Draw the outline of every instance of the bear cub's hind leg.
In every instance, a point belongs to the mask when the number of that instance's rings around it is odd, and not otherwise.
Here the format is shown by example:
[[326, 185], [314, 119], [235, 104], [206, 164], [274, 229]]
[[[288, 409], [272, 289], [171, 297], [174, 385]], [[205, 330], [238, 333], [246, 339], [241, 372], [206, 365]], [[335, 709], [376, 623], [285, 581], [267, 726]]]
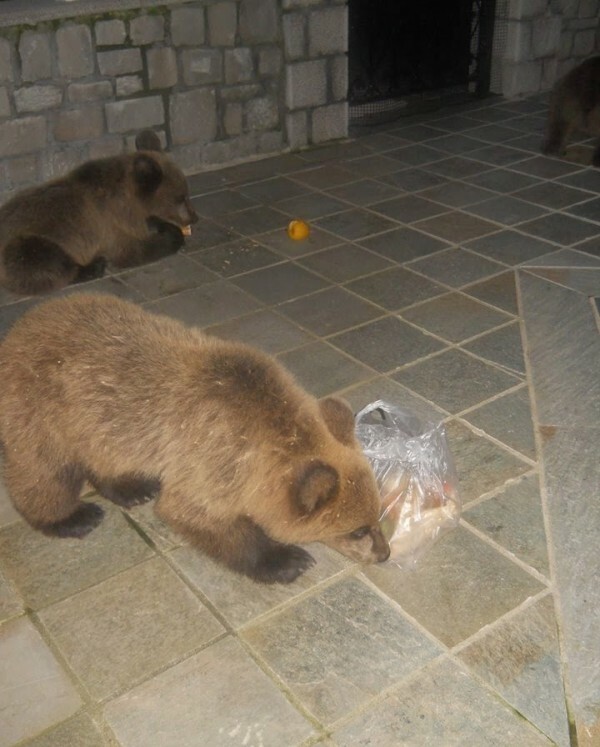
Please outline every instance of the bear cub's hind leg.
[[157, 497], [161, 488], [160, 478], [138, 474], [124, 474], [112, 479], [103, 479], [91, 475], [88, 479], [98, 493], [115, 504], [125, 508], [143, 504]]
[[55, 472], [41, 464], [30, 461], [25, 468], [12, 462], [7, 456], [4, 467], [4, 475], [7, 489], [17, 510], [30, 525], [49, 536], [83, 538], [101, 522], [104, 512], [97, 504], [82, 502], [79, 498], [85, 477], [84, 471], [75, 465], [66, 466]]

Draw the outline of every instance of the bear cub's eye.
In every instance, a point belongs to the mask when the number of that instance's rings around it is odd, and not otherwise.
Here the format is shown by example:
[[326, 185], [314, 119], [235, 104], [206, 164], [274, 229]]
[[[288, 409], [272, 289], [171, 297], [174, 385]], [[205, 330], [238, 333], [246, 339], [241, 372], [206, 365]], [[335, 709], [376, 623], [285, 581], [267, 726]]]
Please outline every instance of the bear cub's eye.
[[349, 535], [353, 539], [357, 539], [357, 540], [362, 538], [368, 534], [370, 530], [370, 526], [365, 526], [356, 530]]

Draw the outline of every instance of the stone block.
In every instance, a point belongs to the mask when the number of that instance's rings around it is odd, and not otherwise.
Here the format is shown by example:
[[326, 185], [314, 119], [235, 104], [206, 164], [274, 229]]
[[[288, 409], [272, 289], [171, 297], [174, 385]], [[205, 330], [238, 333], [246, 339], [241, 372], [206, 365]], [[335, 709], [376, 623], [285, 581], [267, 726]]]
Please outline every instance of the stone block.
[[37, 180], [37, 168], [38, 160], [35, 155], [29, 155], [6, 160], [5, 164], [6, 176], [11, 184], [16, 187], [27, 184], [31, 184]]
[[558, 61], [556, 57], [543, 60], [542, 76], [541, 83], [541, 90], [551, 90], [557, 79]]
[[146, 50], [146, 57], [148, 72], [148, 78], [150, 89], [159, 89], [171, 87], [176, 84], [178, 79], [177, 66], [175, 51], [170, 47], [161, 47]]
[[6, 39], [0, 37], [0, 80], [13, 80], [14, 78], [11, 61], [11, 47], [10, 42]]
[[327, 102], [327, 80], [325, 59], [290, 64], [286, 66], [286, 106], [291, 110], [322, 105]]
[[94, 66], [93, 49], [90, 29], [84, 25], [78, 24], [74, 25], [63, 26], [56, 31], [56, 39], [59, 71], [62, 76], [69, 78], [81, 78], [94, 72]]
[[125, 96], [130, 96], [143, 90], [143, 82], [141, 76], [137, 75], [127, 75], [116, 78], [116, 95], [120, 97]]
[[182, 93], [173, 94], [170, 98], [169, 107], [172, 145], [184, 145], [192, 143], [204, 143], [209, 142], [215, 138], [217, 133], [217, 119], [216, 96], [214, 89], [203, 88]]
[[508, 9], [508, 18], [513, 19], [533, 18], [544, 14], [547, 10], [548, 0], [509, 0]]
[[517, 96], [537, 92], [541, 89], [542, 61], [522, 62], [518, 62], [504, 61], [502, 67], [502, 91], [507, 98], [511, 98]]
[[222, 68], [222, 58], [221, 51], [216, 49], [195, 49], [191, 50], [184, 50], [181, 55], [183, 74], [185, 84], [191, 86], [222, 82], [223, 75]]
[[308, 140], [307, 111], [302, 110], [301, 111], [293, 112], [286, 115], [286, 124], [287, 140], [289, 145], [292, 150], [297, 150], [307, 146]]
[[132, 43], [136, 45], [145, 45], [164, 40], [164, 17], [156, 15], [142, 15], [131, 20], [129, 27], [129, 33]]
[[506, 26], [506, 45], [504, 55], [505, 59], [517, 62], [531, 60], [532, 34], [532, 21], [507, 21]]
[[561, 40], [559, 49], [558, 54], [558, 59], [562, 60], [566, 60], [572, 56], [572, 52], [574, 35], [572, 31], [563, 31], [561, 35]]
[[208, 22], [208, 38], [210, 46], [234, 46], [235, 42], [237, 27], [237, 6], [235, 2], [219, 2], [215, 4], [208, 6], [207, 10]]
[[10, 116], [11, 112], [9, 99], [7, 89], [4, 87], [0, 87], [0, 118], [5, 118]]
[[273, 129], [279, 126], [279, 107], [277, 101], [269, 97], [261, 97], [250, 100], [246, 104], [246, 121], [248, 130], [266, 130]]
[[222, 89], [220, 94], [223, 101], [246, 101], [260, 94], [262, 89], [258, 84], [242, 84], [235, 86], [230, 86]]
[[279, 155], [284, 148], [283, 133], [281, 129], [258, 133], [256, 142], [257, 144], [256, 152], [260, 154], [277, 153]]
[[348, 59], [347, 55], [338, 55], [330, 61], [330, 75], [332, 95], [335, 101], [346, 100], [348, 93]]
[[94, 139], [90, 144], [89, 153], [89, 157], [92, 159], [106, 158], [118, 155], [124, 152], [124, 145], [122, 137], [115, 136], [111, 137], [107, 137]]
[[99, 21], [95, 24], [94, 28], [96, 43], [99, 46], [106, 46], [123, 44], [126, 39], [126, 29], [125, 24], [122, 20], [114, 19], [113, 20]]
[[560, 40], [562, 25], [562, 19], [558, 16], [548, 16], [534, 20], [532, 31], [532, 54], [534, 59], [557, 54], [560, 46]]
[[231, 50], [225, 50], [224, 56], [225, 68], [225, 84], [236, 84], [249, 81], [254, 78], [254, 64], [252, 50], [246, 47], [238, 47]]
[[54, 136], [57, 141], [69, 142], [79, 140], [92, 140], [102, 135], [104, 131], [104, 118], [101, 106], [88, 106], [58, 112], [54, 126]]
[[559, 14], [566, 19], [572, 18], [578, 15], [580, 0], [551, 0], [550, 7], [551, 12]]
[[47, 144], [46, 139], [46, 120], [44, 116], [35, 116], [12, 119], [0, 124], [0, 158], [2, 158], [34, 152], [45, 148]]
[[18, 48], [21, 66], [21, 77], [24, 82], [29, 81], [37, 81], [52, 78], [52, 59], [50, 37], [50, 33], [41, 33], [29, 31], [24, 31], [20, 38]]
[[[125, 152], [133, 152], [137, 150], [137, 147], [135, 142], [137, 134], [138, 133], [129, 135], [124, 138], [125, 142]], [[158, 137], [160, 142], [161, 147], [163, 150], [167, 150], [167, 139], [164, 130], [158, 130], [154, 127], [153, 130]]]
[[283, 31], [285, 60], [296, 60], [306, 57], [306, 18], [304, 14], [298, 13], [288, 13], [283, 16]]
[[237, 135], [242, 132], [242, 104], [235, 102], [225, 104], [224, 125], [226, 134], [230, 136]]
[[201, 155], [203, 164], [207, 165], [229, 163], [235, 162], [256, 154], [257, 148], [255, 136], [251, 134], [242, 134], [237, 137], [219, 141], [207, 143], [203, 148]]
[[348, 133], [348, 106], [346, 102], [342, 102], [317, 108], [311, 114], [312, 133], [311, 141], [316, 144], [347, 137]]
[[305, 8], [317, 5], [322, 5], [324, 0], [283, 0], [282, 5], [284, 10], [301, 8]]
[[274, 42], [278, 39], [279, 22], [277, 0], [241, 0], [239, 14], [239, 30], [242, 43], [248, 45]]
[[136, 48], [128, 48], [116, 50], [106, 51], [97, 53], [98, 64], [101, 74], [112, 77], [129, 73], [139, 72], [142, 68], [142, 58], [140, 49]]
[[277, 45], [259, 48], [259, 56], [258, 69], [260, 75], [269, 76], [276, 76], [280, 74], [282, 63], [282, 54], [280, 49]]
[[172, 43], [177, 46], [184, 46], [188, 45], [195, 46], [202, 45], [205, 41], [205, 27], [204, 12], [202, 8], [181, 8], [171, 11], [171, 27], [170, 25]]
[[597, 19], [600, 13], [600, 0], [580, 0], [578, 16], [581, 18], [592, 18]]
[[586, 57], [590, 55], [594, 52], [596, 43], [596, 31], [592, 29], [590, 30], [584, 30], [575, 32], [573, 42], [573, 55], [579, 57], [579, 56]]
[[346, 6], [339, 6], [312, 10], [309, 15], [309, 57], [316, 57], [321, 55], [345, 53], [348, 49], [348, 15]]
[[57, 107], [61, 104], [63, 95], [62, 90], [56, 86], [48, 85], [34, 85], [26, 87], [20, 88], [14, 91], [14, 97], [16, 109], [18, 113], [31, 112], [36, 112]]
[[113, 87], [111, 81], [96, 81], [87, 83], [70, 83], [67, 89], [67, 95], [70, 102], [77, 103], [106, 99], [112, 97], [113, 93]]
[[77, 167], [87, 158], [86, 143], [80, 143], [78, 147], [71, 143], [61, 149], [56, 149], [48, 151], [42, 154], [41, 163], [42, 178], [45, 180], [60, 177]]
[[109, 133], [122, 133], [130, 131], [135, 131], [163, 124], [165, 120], [165, 113], [162, 98], [158, 95], [106, 103], [105, 110]]

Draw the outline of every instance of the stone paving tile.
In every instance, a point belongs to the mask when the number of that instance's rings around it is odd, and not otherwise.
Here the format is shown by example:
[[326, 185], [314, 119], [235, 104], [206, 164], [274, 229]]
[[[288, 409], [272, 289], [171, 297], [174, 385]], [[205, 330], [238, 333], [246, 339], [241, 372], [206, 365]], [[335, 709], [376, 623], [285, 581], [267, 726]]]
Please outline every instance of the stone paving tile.
[[452, 211], [439, 216], [416, 222], [413, 227], [450, 242], [461, 243], [480, 236], [497, 231], [498, 227], [495, 223], [458, 211]]
[[[389, 173], [398, 171], [398, 159], [390, 158], [386, 151], [385, 155], [369, 155], [358, 158], [343, 161], [339, 164], [346, 170], [354, 174], [355, 178], [363, 178], [368, 177], [377, 179]], [[397, 138], [395, 147], [404, 145], [409, 142]], [[338, 188], [343, 189], [343, 186]]]
[[458, 656], [460, 660], [492, 687], [515, 709], [560, 747], [569, 747], [570, 742], [557, 633], [552, 597], [547, 596], [508, 620], [502, 621], [481, 639], [467, 646]]
[[459, 293], [449, 293], [409, 308], [401, 312], [402, 318], [430, 332], [451, 342], [458, 342], [473, 336], [509, 321], [511, 317], [501, 312], [496, 311]]
[[[468, 177], [465, 181], [473, 185], [500, 193], [511, 193], [519, 189], [528, 187], [534, 185], [540, 184], [540, 181], [532, 176], [528, 176], [508, 169], [498, 168]], [[524, 157], [528, 154], [521, 152]]]
[[434, 162], [445, 157], [447, 154], [440, 150], [419, 143], [404, 147], [389, 151], [385, 154], [409, 166], [420, 166]]
[[314, 342], [284, 353], [278, 356], [280, 361], [293, 373], [301, 384], [315, 396], [322, 397], [338, 391], [365, 379], [371, 378], [374, 374], [372, 370], [348, 357], [326, 343], [322, 342]]
[[509, 166], [514, 163], [523, 160], [528, 157], [528, 154], [516, 148], [505, 145], [490, 145], [485, 147], [470, 151], [469, 155], [476, 160], [492, 164], [496, 166]]
[[228, 637], [160, 674], [108, 704], [105, 709], [105, 717], [123, 747], [149, 747], [153, 745], [176, 745], [180, 747], [197, 747], [199, 738], [204, 745], [259, 745], [263, 747], [298, 747], [313, 734], [313, 728], [288, 702], [280, 691], [252, 660], [238, 642]]
[[431, 665], [391, 693], [374, 707], [333, 733], [337, 747], [352, 747], [372, 745], [379, 747], [421, 747], [425, 745], [443, 745], [447, 747], [504, 747], [507, 743], [524, 747], [549, 747], [551, 742], [528, 724], [489, 690], [479, 684], [451, 661], [444, 659]]
[[441, 651], [393, 607], [359, 580], [352, 578], [340, 582], [255, 625], [245, 628], [243, 638], [263, 658], [307, 709], [322, 722], [331, 723], [435, 657]]
[[513, 168], [518, 171], [536, 176], [545, 179], [554, 179], [580, 170], [581, 167], [563, 160], [538, 155], [514, 165]]
[[473, 159], [456, 156], [454, 157], [446, 158], [433, 163], [428, 164], [427, 169], [437, 174], [451, 178], [464, 178], [490, 169], [490, 165]]
[[317, 228], [311, 223], [309, 236], [303, 240], [293, 240], [288, 236], [287, 231], [280, 228], [277, 230], [257, 235], [253, 238], [268, 247], [273, 249], [283, 256], [291, 259], [304, 256], [319, 250], [324, 249], [338, 245], [342, 243], [341, 239], [337, 236]]
[[[361, 180], [329, 190], [330, 194], [338, 198], [360, 206], [364, 206], [379, 202], [394, 197], [398, 194], [397, 190], [392, 187], [374, 179], [361, 179]], [[397, 168], [397, 162], [390, 159], [386, 159], [396, 170]]]
[[436, 174], [424, 169], [414, 169], [408, 168], [392, 174], [387, 174], [381, 177], [381, 181], [391, 185], [406, 192], [416, 192], [448, 183], [449, 179], [440, 174]]
[[559, 178], [557, 182], [592, 192], [600, 193], [600, 175], [597, 169], [585, 169], [573, 174]]
[[514, 386], [520, 382], [519, 378], [467, 355], [458, 350], [449, 350], [422, 362], [418, 362], [401, 370], [393, 375], [394, 379], [427, 399], [432, 401], [449, 412], [459, 412]]
[[514, 273], [512, 272], [506, 272], [489, 279], [462, 288], [463, 292], [480, 300], [513, 314], [518, 314], [518, 306]]
[[417, 562], [416, 570], [402, 570], [392, 562], [366, 567], [365, 574], [388, 596], [400, 605], [402, 609], [448, 647], [454, 646], [516, 607], [529, 597], [543, 590], [543, 585], [522, 569], [460, 525], [446, 534]]
[[148, 310], [173, 317], [191, 326], [206, 326], [227, 320], [254, 310], [259, 306], [256, 300], [239, 288], [226, 281], [222, 280], [203, 285], [147, 304]]
[[549, 579], [550, 573], [539, 483], [537, 475], [528, 475], [516, 483], [508, 485], [497, 495], [466, 509], [463, 514], [463, 519], [504, 547], [524, 562]]
[[464, 349], [495, 363], [513, 373], [525, 375], [525, 366], [520, 329], [517, 322], [499, 329], [492, 331], [481, 336], [474, 340], [463, 345]]
[[31, 528], [22, 521], [0, 530], [0, 566], [15, 585], [30, 608], [39, 609], [82, 590], [142, 561], [152, 557], [153, 551], [131, 528], [118, 508], [105, 501], [99, 501], [106, 512], [102, 523], [84, 539], [50, 538]]
[[14, 616], [22, 614], [24, 610], [24, 602], [14, 587], [4, 575], [0, 571], [0, 623]]
[[272, 178], [250, 184], [246, 184], [239, 189], [239, 193], [243, 196], [248, 198], [252, 201], [260, 202], [268, 205], [277, 202], [283, 201], [287, 199], [300, 198], [306, 194], [308, 190], [288, 178], [280, 176], [277, 176]]
[[555, 251], [557, 246], [531, 236], [523, 234], [511, 229], [507, 229], [467, 242], [466, 247], [491, 259], [510, 265], [515, 265]]
[[572, 267], [595, 268], [600, 268], [600, 257], [596, 257], [585, 252], [581, 252], [574, 249], [562, 248], [548, 254], [523, 262], [522, 265], [524, 268], [535, 267]]
[[481, 140], [476, 139], [460, 133], [448, 134], [441, 137], [435, 137], [428, 142], [434, 148], [453, 154], [467, 153], [486, 144]]
[[500, 488], [509, 480], [513, 480], [530, 470], [531, 466], [483, 436], [477, 434], [461, 423], [451, 419], [445, 426], [451, 452], [459, 478], [460, 495], [465, 506], [487, 493]]
[[235, 284], [245, 292], [255, 297], [265, 304], [276, 304], [320, 290], [328, 286], [328, 282], [311, 272], [290, 262], [281, 264], [252, 272], [235, 279]]
[[78, 710], [82, 702], [76, 690], [51, 651], [31, 622], [21, 617], [4, 623], [0, 628], [0, 712], [2, 716], [1, 738], [3, 744], [8, 747], [23, 739], [34, 736], [56, 723], [66, 719]]
[[458, 248], [452, 248], [429, 257], [416, 260], [410, 264], [411, 269], [454, 288], [458, 288], [502, 271], [504, 267], [496, 262]]
[[372, 320], [385, 314], [382, 309], [367, 302], [339, 287], [332, 287], [304, 297], [279, 305], [277, 311], [290, 319], [303, 328], [319, 336], [326, 336]]
[[277, 208], [305, 221], [311, 221], [321, 217], [340, 212], [349, 208], [347, 203], [321, 192], [310, 192], [303, 195], [286, 200], [277, 203]]
[[418, 302], [423, 301], [444, 293], [445, 289], [436, 283], [413, 272], [408, 268], [393, 267], [346, 284], [346, 288], [354, 293], [390, 311], [395, 311]]
[[274, 354], [307, 344], [314, 339], [311, 335], [280, 315], [269, 310], [263, 309], [234, 319], [230, 321], [205, 328], [207, 333], [216, 335], [224, 339], [237, 340], [257, 347], [269, 353]]
[[537, 217], [548, 212], [545, 208], [518, 199], [512, 196], [502, 195], [469, 206], [465, 208], [467, 212], [504, 225], [514, 225]]
[[315, 225], [346, 240], [357, 240], [397, 227], [396, 223], [372, 212], [356, 208], [351, 209], [316, 220]]
[[493, 192], [462, 182], [450, 182], [424, 191], [420, 193], [420, 197], [435, 201], [447, 206], [457, 208], [480, 202], [495, 195]]
[[106, 580], [42, 611], [40, 618], [68, 663], [95, 699], [104, 699], [132, 686], [157, 671], [189, 654], [223, 632], [222, 626], [186, 586], [162, 560], [155, 558]]
[[236, 190], [226, 189], [227, 190], [218, 191], [192, 198], [192, 203], [196, 211], [202, 216], [210, 217], [215, 216], [220, 216], [256, 206], [257, 201], [245, 196]]
[[552, 268], [548, 269], [531, 269], [530, 273], [575, 290], [587, 296], [596, 296], [600, 295], [600, 268], [588, 269], [573, 269]]
[[600, 227], [596, 224], [561, 213], [552, 213], [546, 216], [520, 224], [519, 230], [530, 234], [568, 246], [572, 245], [596, 235], [600, 232]]
[[27, 747], [110, 747], [91, 717], [84, 713], [80, 713], [27, 742]]
[[577, 205], [573, 205], [567, 209], [567, 212], [591, 221], [600, 222], [600, 198], [596, 198]]
[[190, 583], [204, 595], [232, 627], [238, 628], [297, 596], [310, 590], [320, 583], [335, 576], [351, 566], [351, 560], [317, 542], [305, 547], [317, 562], [293, 584], [257, 584], [245, 576], [233, 572], [188, 546], [181, 547], [172, 552], [169, 557]]
[[395, 317], [386, 317], [329, 338], [329, 342], [363, 363], [380, 372], [386, 372], [442, 349], [443, 343], [421, 332]]
[[377, 203], [371, 206], [371, 210], [398, 221], [405, 223], [410, 223], [437, 215], [442, 213], [447, 212], [448, 208], [440, 203], [436, 203], [419, 196], [407, 195]]
[[343, 283], [368, 274], [390, 267], [391, 262], [354, 244], [345, 243], [338, 246], [311, 254], [298, 260], [298, 264], [325, 277], [333, 282]]
[[197, 226], [192, 229], [193, 230], [192, 237], [186, 240], [186, 251], [191, 253], [232, 241], [237, 238], [239, 238], [239, 234], [232, 230], [228, 229], [204, 217]]
[[543, 182], [537, 185], [514, 192], [515, 197], [542, 205], [548, 208], [559, 209], [590, 199], [590, 193], [553, 182]]
[[[123, 273], [119, 278], [137, 291], [147, 300], [152, 300], [172, 295], [187, 289], [194, 288], [208, 282], [218, 280], [218, 275], [183, 254], [178, 254], [168, 259]], [[208, 250], [211, 252], [220, 250]]]
[[437, 252], [444, 249], [448, 248], [448, 243], [411, 228], [405, 227], [392, 230], [360, 241], [360, 245], [387, 257], [391, 260], [402, 263]]
[[294, 172], [291, 176], [294, 180], [305, 184], [314, 189], [320, 189], [324, 190], [330, 188], [353, 181], [355, 177], [353, 173], [336, 165], [324, 165], [314, 168], [298, 172]]
[[273, 230], [287, 226], [291, 216], [283, 211], [264, 206], [260, 206], [251, 208], [238, 212], [218, 217], [218, 221], [227, 229], [232, 230], [245, 236], [250, 236]]
[[[208, 268], [213, 272], [205, 271], [213, 279], [217, 279], [219, 275], [223, 277], [230, 277], [284, 261], [282, 257], [253, 239], [242, 239], [223, 245], [202, 252], [197, 258], [203, 267]], [[197, 281], [194, 285], [200, 285]]]

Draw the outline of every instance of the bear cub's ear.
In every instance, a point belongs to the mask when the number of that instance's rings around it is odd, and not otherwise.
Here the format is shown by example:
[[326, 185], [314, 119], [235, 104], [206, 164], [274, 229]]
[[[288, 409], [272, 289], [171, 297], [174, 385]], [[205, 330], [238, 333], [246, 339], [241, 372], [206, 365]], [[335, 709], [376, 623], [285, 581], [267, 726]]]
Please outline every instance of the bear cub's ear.
[[148, 196], [157, 190], [163, 179], [163, 172], [161, 167], [157, 161], [150, 155], [143, 153], [139, 153], [134, 157], [133, 168], [133, 176], [140, 194]]
[[307, 516], [319, 510], [336, 497], [339, 491], [339, 474], [333, 467], [317, 459], [306, 464], [300, 469], [292, 487], [292, 501], [301, 516]]
[[344, 400], [334, 397], [328, 397], [319, 401], [319, 406], [323, 417], [332, 435], [340, 442], [345, 445], [350, 446], [354, 444], [355, 440], [355, 424], [353, 412], [350, 407]]
[[154, 131], [150, 130], [143, 130], [136, 136], [135, 141], [136, 149], [139, 151], [151, 151], [162, 152], [162, 147], [160, 139]]

